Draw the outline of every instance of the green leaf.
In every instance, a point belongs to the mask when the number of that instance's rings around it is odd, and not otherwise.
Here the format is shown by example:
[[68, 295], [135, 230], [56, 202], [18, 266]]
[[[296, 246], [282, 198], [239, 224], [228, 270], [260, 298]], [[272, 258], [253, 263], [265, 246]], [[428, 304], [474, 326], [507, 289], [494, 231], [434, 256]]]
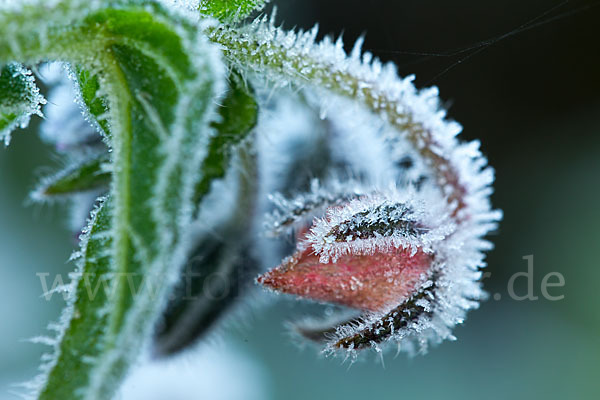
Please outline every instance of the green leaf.
[[45, 104], [46, 102], [35, 84], [33, 76], [31, 72], [15, 62], [5, 66], [0, 69], [0, 140], [4, 140], [5, 144], [8, 145], [10, 141], [10, 135], [13, 130], [17, 128], [24, 128], [28, 125], [31, 115], [36, 114], [41, 116], [41, 105]]
[[[228, 221], [208, 229], [209, 233], [200, 238], [190, 256], [176, 290], [163, 316], [155, 338], [154, 351], [161, 356], [176, 354], [200, 339], [243, 293], [255, 270], [255, 263], [249, 255], [247, 240], [250, 232], [250, 218], [254, 207], [256, 177], [252, 172], [255, 168], [249, 149], [251, 142], [244, 142], [256, 125], [258, 118], [258, 106], [252, 90], [237, 71], [232, 71], [228, 77], [229, 89], [218, 110], [220, 118], [219, 122], [211, 123], [218, 133], [210, 141], [209, 152], [202, 165], [202, 180], [196, 185], [195, 202], [201, 209], [204, 197], [210, 192], [212, 182], [225, 177], [227, 172], [238, 173], [236, 187], [239, 191], [233, 213]], [[241, 171], [235, 171], [240, 162], [244, 165]], [[232, 154], [238, 155], [233, 161]]]
[[249, 171], [254, 170], [254, 162], [249, 160], [249, 143], [241, 144], [256, 125], [258, 117], [258, 106], [251, 89], [238, 72], [232, 71], [228, 78], [229, 89], [218, 110], [220, 117], [219, 121], [212, 124], [218, 133], [210, 140], [209, 152], [202, 165], [202, 180], [196, 185], [195, 202], [200, 208], [204, 198], [210, 191], [213, 180], [224, 178], [227, 172], [232, 170], [232, 164], [239, 164], [232, 160], [232, 155], [238, 147], [239, 158], [246, 163], [242, 171], [236, 171], [239, 191], [233, 213], [229, 221], [209, 229], [207, 234], [200, 238], [186, 265], [176, 291], [163, 316], [155, 338], [154, 351], [161, 356], [170, 355], [181, 351], [200, 339], [243, 292], [247, 282], [251, 282], [255, 264], [248, 251], [249, 224], [254, 205], [256, 176]]
[[268, 0], [202, 0], [200, 3], [199, 9], [202, 15], [213, 17], [222, 22], [229, 22], [227, 23], [237, 22], [249, 16], [254, 11], [262, 9], [267, 1]]
[[110, 132], [109, 123], [107, 118], [109, 118], [108, 105], [108, 100], [106, 96], [101, 94], [100, 87], [99, 76], [93, 74], [89, 71], [81, 68], [76, 68], [75, 74], [79, 88], [81, 99], [88, 113], [90, 122], [94, 124], [97, 129], [106, 136], [109, 136]]
[[[77, 279], [73, 281], [76, 295], [71, 297], [61, 319], [66, 319], [70, 322], [63, 333], [58, 361], [54, 367], [51, 363], [47, 385], [39, 398], [84, 398], [84, 392], [76, 395], [76, 390], [84, 390], [89, 384], [89, 374], [76, 369], [83, 367], [85, 371], [92, 365], [99, 362], [105, 351], [103, 340], [106, 334], [105, 330], [110, 320], [110, 315], [105, 308], [114, 289], [114, 266], [111, 255], [111, 249], [113, 244], [111, 224], [113, 206], [110, 199], [101, 201], [97, 209], [92, 212], [92, 216], [82, 238], [81, 250], [77, 256]], [[64, 388], [57, 387], [62, 384]], [[73, 368], [67, 371], [67, 367]]]
[[209, 151], [202, 165], [202, 178], [196, 187], [195, 196], [195, 202], [199, 204], [202, 197], [210, 191], [210, 183], [215, 179], [224, 177], [230, 158], [232, 147], [241, 142], [256, 125], [258, 118], [258, 106], [251, 89], [238, 73], [234, 71], [229, 75], [229, 90], [218, 111], [222, 120], [212, 124], [218, 133], [210, 140]]
[[[211, 124], [218, 133], [210, 139], [209, 152], [202, 165], [202, 176], [200, 182], [196, 185], [195, 202], [199, 204], [202, 197], [208, 193], [212, 181], [224, 177], [229, 163], [233, 147], [241, 142], [256, 125], [258, 116], [258, 106], [255, 100], [251, 89], [238, 73], [233, 71], [228, 78], [229, 89], [218, 110], [220, 120]], [[69, 166], [55, 174], [44, 178], [39, 186], [33, 194], [34, 199], [42, 199], [57, 196], [61, 196], [103, 188], [108, 189], [111, 178], [109, 153], [101, 153], [81, 162]], [[78, 76], [82, 98], [93, 117], [101, 116], [107, 113], [106, 99], [97, 96], [99, 85], [97, 76], [92, 76], [88, 71], [80, 70]], [[99, 124], [103, 132], [108, 133], [108, 121], [100, 119]]]
[[[111, 1], [106, 8], [101, 3], [78, 0], [47, 2], [39, 0], [11, 6], [0, 14], [0, 63], [16, 60], [33, 64], [44, 59], [66, 61], [97, 77], [98, 91], [106, 101], [113, 165], [110, 199], [110, 247], [102, 255], [111, 260], [107, 267], [111, 278], [109, 294], [92, 298], [78, 288], [75, 297], [82, 308], [98, 310], [102, 317], [91, 317], [82, 322], [78, 312], [72, 313], [57, 350], [39, 395], [39, 399], [100, 399], [111, 398], [128, 368], [152, 333], [153, 326], [180, 271], [187, 258], [188, 236], [194, 209], [193, 196], [212, 131], [210, 124], [216, 117], [214, 105], [223, 88], [223, 68], [219, 60], [219, 50], [206, 41], [199, 26], [179, 13], [175, 15], [153, 1]], [[92, 271], [107, 259], [85, 251], [85, 269]]]
[[61, 196], [104, 188], [108, 191], [109, 185], [111, 181], [110, 160], [108, 153], [102, 153], [84, 161], [71, 165], [54, 175], [44, 178], [39, 186], [31, 196], [36, 200], [58, 196]]

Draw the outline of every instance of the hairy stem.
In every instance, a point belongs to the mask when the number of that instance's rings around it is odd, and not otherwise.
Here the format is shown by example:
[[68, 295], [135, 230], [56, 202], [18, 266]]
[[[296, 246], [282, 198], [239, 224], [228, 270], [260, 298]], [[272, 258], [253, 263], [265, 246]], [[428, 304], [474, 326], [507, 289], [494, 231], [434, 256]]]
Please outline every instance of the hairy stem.
[[297, 34], [283, 31], [266, 23], [256, 23], [252, 29], [236, 30], [225, 28], [214, 28], [209, 33], [211, 40], [224, 46], [225, 57], [245, 70], [276, 75], [298, 86], [306, 85], [327, 90], [344, 97], [358, 100], [374, 113], [382, 116], [393, 126], [403, 133], [429, 164], [437, 177], [439, 185], [444, 191], [449, 203], [456, 203], [455, 215], [467, 205], [465, 198], [468, 190], [461, 181], [459, 169], [444, 150], [445, 146], [434, 133], [431, 127], [414, 112], [414, 97], [402, 95], [411, 81], [397, 79], [395, 68], [390, 64], [383, 66], [377, 61], [372, 63], [370, 54], [361, 55], [361, 40], [358, 41], [349, 58], [345, 54], [340, 40], [334, 44], [327, 37], [324, 43], [315, 44], [316, 29], [310, 32]]

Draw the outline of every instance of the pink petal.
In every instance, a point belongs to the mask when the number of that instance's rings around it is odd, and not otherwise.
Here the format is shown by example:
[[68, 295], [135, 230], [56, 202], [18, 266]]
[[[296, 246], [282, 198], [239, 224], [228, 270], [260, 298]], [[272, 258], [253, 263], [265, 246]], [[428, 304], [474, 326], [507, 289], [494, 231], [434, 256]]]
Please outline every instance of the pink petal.
[[432, 261], [432, 255], [419, 251], [413, 255], [410, 249], [395, 249], [389, 252], [370, 255], [344, 255], [335, 262], [319, 263], [319, 257], [310, 249], [299, 251], [285, 260], [281, 265], [259, 277], [258, 282], [274, 290], [314, 300], [342, 305], [363, 310], [382, 311], [399, 304], [410, 297], [415, 292], [423, 274], [427, 273]]

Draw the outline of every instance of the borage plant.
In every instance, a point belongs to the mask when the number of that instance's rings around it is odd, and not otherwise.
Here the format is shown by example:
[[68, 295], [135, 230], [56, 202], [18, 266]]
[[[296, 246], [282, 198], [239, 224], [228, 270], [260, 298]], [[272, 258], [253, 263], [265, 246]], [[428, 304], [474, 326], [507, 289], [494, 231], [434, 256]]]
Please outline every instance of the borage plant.
[[[479, 142], [459, 143], [460, 125], [446, 119], [435, 88], [416, 90], [411, 77], [400, 79], [393, 65], [383, 64], [361, 49], [361, 39], [347, 55], [341, 40], [328, 37], [316, 43], [317, 30], [285, 32], [265, 16], [244, 24], [248, 16], [265, 2], [254, 0], [183, 2], [140, 0], [4, 0], [0, 12], [0, 133], [8, 145], [12, 129], [25, 126], [32, 114], [40, 114], [45, 102], [25, 65], [42, 70], [59, 63], [66, 72], [89, 127], [84, 127], [70, 108], [62, 113], [50, 108], [42, 130], [68, 161], [66, 169], [44, 179], [31, 197], [39, 201], [65, 199], [90, 216], [81, 231], [72, 283], [64, 288], [70, 298], [59, 323], [51, 324], [53, 352], [45, 357], [41, 376], [30, 386], [38, 399], [111, 399], [131, 364], [142, 354], [164, 357], [177, 353], [198, 341], [263, 268], [275, 266], [294, 242], [295, 251], [278, 266], [255, 279], [272, 290], [335, 305], [336, 315], [294, 324], [296, 333], [322, 345], [325, 353], [355, 356], [366, 347], [379, 351], [392, 341], [408, 352], [424, 351], [428, 344], [452, 338], [452, 329], [484, 296], [479, 280], [485, 252], [492, 246], [484, 238], [502, 216], [489, 203], [493, 173], [478, 149]], [[227, 278], [224, 295], [216, 296], [214, 274]], [[55, 84], [50, 95], [57, 98], [69, 92], [65, 83]]]

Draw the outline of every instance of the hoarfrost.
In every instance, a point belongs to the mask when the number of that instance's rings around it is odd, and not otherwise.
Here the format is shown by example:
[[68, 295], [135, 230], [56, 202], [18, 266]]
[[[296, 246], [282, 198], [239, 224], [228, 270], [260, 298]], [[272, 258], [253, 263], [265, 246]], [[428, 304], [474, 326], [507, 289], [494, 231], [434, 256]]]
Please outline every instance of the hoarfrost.
[[[342, 40], [329, 37], [316, 43], [317, 27], [307, 31], [290, 32], [275, 26], [273, 18], [263, 17], [238, 30], [202, 21], [202, 27], [222, 49], [232, 66], [241, 70], [256, 89], [261, 108], [256, 141], [260, 173], [260, 198], [272, 201], [261, 203], [260, 208], [271, 211], [265, 224], [268, 235], [278, 236], [295, 231], [298, 235], [297, 250], [317, 255], [320, 263], [334, 263], [342, 256], [368, 256], [406, 249], [414, 256], [418, 251], [433, 257], [427, 272], [418, 277], [412, 295], [393, 307], [367, 311], [347, 321], [336, 320], [333, 326], [305, 331], [321, 331], [327, 353], [336, 353], [341, 349], [352, 359], [362, 347], [382, 351], [381, 342], [392, 340], [402, 344], [401, 349], [411, 353], [424, 352], [430, 344], [446, 339], [453, 340], [452, 327], [464, 321], [467, 310], [476, 308], [485, 295], [479, 282], [481, 268], [485, 266], [484, 252], [492, 247], [483, 237], [495, 228], [502, 215], [491, 208], [489, 197], [494, 176], [480, 150], [478, 142], [462, 143], [457, 138], [463, 127], [449, 120], [440, 105], [437, 88], [417, 90], [413, 84], [414, 77], [399, 78], [393, 64], [383, 63], [362, 49], [363, 39], [359, 39], [349, 54], [344, 51]], [[148, 269], [159, 271], [171, 261], [176, 267], [184, 263], [189, 249], [193, 214], [192, 205], [186, 203], [175, 221], [165, 219], [161, 212], [166, 206], [156, 200], [154, 218], [161, 227], [160, 255]], [[43, 128], [47, 139], [57, 144], [60, 151], [81, 144], [82, 137], [96, 140], [99, 135], [92, 129], [83, 127], [81, 118], [74, 118], [73, 106], [62, 111], [48, 109], [48, 121]], [[170, 173], [176, 169], [182, 143], [183, 125], [176, 125], [164, 148], [167, 160], [158, 180], [156, 193], [166, 192], [170, 184]], [[192, 12], [197, 9], [198, 1], [162, 0], [164, 4], [192, 21], [200, 21]], [[79, 96], [60, 81], [52, 95], [51, 103], [63, 103]], [[277, 249], [257, 234], [257, 247], [265, 250], [266, 261]], [[347, 291], [357, 292], [365, 285], [357, 276], [351, 276]], [[186, 170], [190, 178], [184, 182], [184, 198], [191, 198], [194, 174]], [[138, 304], [135, 311], [160, 309], [148, 298]], [[178, 116], [184, 115], [192, 99], [185, 96], [178, 106]], [[129, 348], [134, 335], [123, 337], [117, 346]], [[71, 297], [62, 322], [67, 323], [74, 301]], [[73, 14], [88, 6], [82, 1], [74, 1]], [[174, 283], [177, 279], [177, 267], [168, 272], [167, 280]], [[20, 5], [0, 0], [0, 7], [12, 9]], [[84, 254], [89, 234], [84, 229], [81, 246]], [[222, 215], [209, 212], [201, 217], [211, 221]], [[203, 155], [200, 150], [189, 166], [197, 166]], [[206, 63], [219, 65], [216, 51]], [[55, 358], [49, 358], [44, 370], [51, 368]], [[134, 333], [136, 327], [131, 322], [125, 329]], [[218, 95], [224, 89], [217, 85], [212, 91]], [[167, 228], [174, 226], [182, 239]], [[154, 110], [148, 108], [145, 113], [151, 118]], [[112, 360], [104, 360], [104, 367], [109, 368]], [[214, 120], [217, 116], [210, 114], [205, 120]], [[93, 1], [91, 7], [98, 7], [99, 2]], [[59, 330], [57, 340], [64, 334]]]

